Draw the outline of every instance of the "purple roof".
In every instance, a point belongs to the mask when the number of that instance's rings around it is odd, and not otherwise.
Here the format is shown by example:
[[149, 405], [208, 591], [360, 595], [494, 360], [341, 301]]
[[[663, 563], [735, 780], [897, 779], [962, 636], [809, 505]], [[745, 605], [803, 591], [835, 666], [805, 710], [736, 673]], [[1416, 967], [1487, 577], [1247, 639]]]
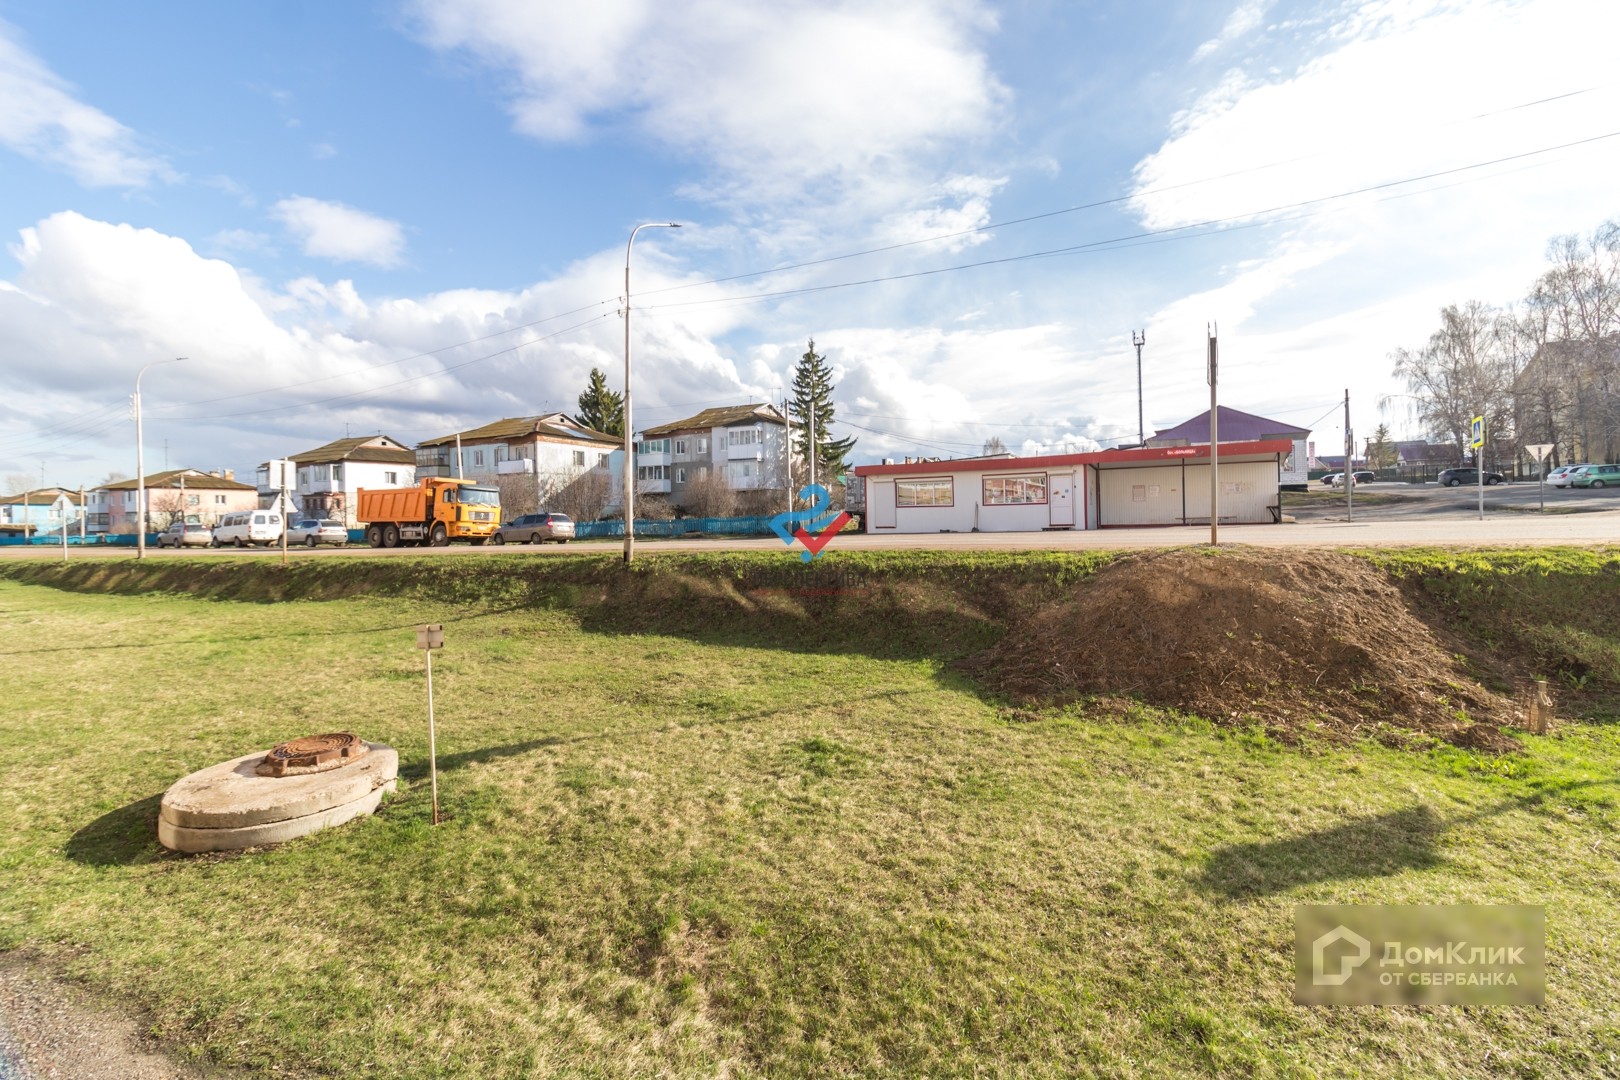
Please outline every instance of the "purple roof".
[[[1269, 419], [1219, 405], [1219, 437], [1223, 442], [1252, 441], [1275, 438], [1298, 439], [1309, 435], [1309, 430], [1293, 424]], [[1209, 443], [1209, 410], [1205, 411], [1172, 428], [1156, 432], [1149, 442], [1185, 440], [1191, 443]]]

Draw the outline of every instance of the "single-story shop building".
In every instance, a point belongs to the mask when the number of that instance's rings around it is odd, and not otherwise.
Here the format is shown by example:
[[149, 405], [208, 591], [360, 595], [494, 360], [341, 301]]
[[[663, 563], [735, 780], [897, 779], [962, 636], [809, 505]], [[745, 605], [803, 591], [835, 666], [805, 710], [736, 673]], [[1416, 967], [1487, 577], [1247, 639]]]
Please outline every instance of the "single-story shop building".
[[[1208, 524], [1210, 517], [1210, 456], [1208, 443], [1029, 457], [1000, 456], [860, 466], [853, 471], [863, 480], [866, 533], [985, 532]], [[1294, 440], [1283, 438], [1221, 443], [1218, 465], [1220, 524], [1276, 523], [1280, 521], [1279, 480], [1293, 466]]]

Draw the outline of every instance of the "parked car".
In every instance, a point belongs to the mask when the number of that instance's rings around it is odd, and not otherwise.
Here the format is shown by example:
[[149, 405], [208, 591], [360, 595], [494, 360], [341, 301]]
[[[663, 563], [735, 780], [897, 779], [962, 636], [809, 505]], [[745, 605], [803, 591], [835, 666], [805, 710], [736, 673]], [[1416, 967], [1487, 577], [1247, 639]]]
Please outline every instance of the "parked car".
[[1546, 483], [1558, 488], [1563, 488], [1571, 486], [1573, 481], [1573, 474], [1579, 470], [1588, 467], [1586, 463], [1580, 464], [1569, 464], [1557, 467], [1548, 473], [1545, 478]]
[[[1471, 467], [1463, 467], [1444, 470], [1438, 474], [1437, 482], [1444, 486], [1454, 487], [1464, 485], [1473, 485], [1479, 483], [1479, 470]], [[1504, 482], [1504, 477], [1500, 474], [1492, 472], [1486, 472], [1484, 476], [1484, 485], [1493, 486]]]
[[1610, 464], [1583, 466], [1572, 475], [1571, 485], [1576, 488], [1603, 488], [1607, 486], [1620, 486], [1620, 465]]
[[320, 544], [346, 545], [349, 539], [348, 531], [342, 522], [334, 520], [312, 519], [304, 519], [294, 522], [286, 538], [289, 544], [303, 544], [308, 547], [315, 547]]
[[[1372, 482], [1376, 479], [1374, 472], [1365, 470], [1359, 470], [1350, 474], [1353, 486]], [[1331, 474], [1329, 481], [1333, 487], [1342, 486], [1344, 482], [1344, 473]]]
[[207, 546], [213, 542], [212, 530], [206, 525], [191, 523], [175, 522], [158, 534], [157, 543], [158, 547]]
[[497, 528], [490, 538], [493, 544], [554, 541], [564, 544], [575, 537], [575, 524], [569, 516], [560, 513], [541, 512], [523, 515]]
[[1324, 485], [1331, 486], [1337, 486], [1342, 482], [1343, 472], [1337, 472], [1328, 474], [1322, 477], [1320, 482]]
[[233, 544], [237, 547], [260, 544], [267, 546], [281, 543], [282, 521], [278, 511], [262, 509], [230, 512], [222, 516], [213, 534], [213, 547]]

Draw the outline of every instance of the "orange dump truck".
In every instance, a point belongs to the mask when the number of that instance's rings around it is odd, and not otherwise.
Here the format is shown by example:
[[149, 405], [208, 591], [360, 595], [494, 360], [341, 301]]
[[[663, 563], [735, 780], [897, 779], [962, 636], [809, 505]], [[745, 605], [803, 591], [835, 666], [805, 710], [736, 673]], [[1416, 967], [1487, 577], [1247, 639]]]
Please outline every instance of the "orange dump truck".
[[430, 477], [411, 488], [359, 489], [357, 519], [364, 526], [366, 539], [371, 546], [388, 548], [420, 545], [443, 546], [454, 540], [466, 540], [474, 544], [483, 544], [502, 522], [498, 489], [464, 480]]

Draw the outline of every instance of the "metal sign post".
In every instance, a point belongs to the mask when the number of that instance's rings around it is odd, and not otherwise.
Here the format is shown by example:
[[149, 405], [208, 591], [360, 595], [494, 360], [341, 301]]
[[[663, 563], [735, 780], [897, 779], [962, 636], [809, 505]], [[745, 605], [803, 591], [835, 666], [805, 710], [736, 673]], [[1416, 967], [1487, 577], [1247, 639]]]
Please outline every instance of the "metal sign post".
[[286, 564], [288, 556], [288, 538], [287, 534], [289, 526], [288, 501], [289, 475], [295, 480], [295, 464], [289, 459], [276, 459], [268, 462], [268, 478], [273, 486], [279, 490], [277, 512], [282, 528], [281, 542], [282, 564]]
[[1473, 450], [1477, 484], [1478, 514], [1479, 520], [1484, 521], [1484, 473], [1483, 450], [1485, 439], [1484, 416], [1475, 416], [1471, 422], [1471, 436], [1470, 445]]
[[436, 738], [434, 718], [431, 661], [433, 650], [443, 647], [444, 641], [442, 624], [425, 624], [417, 628], [417, 647], [426, 653], [426, 666], [431, 790], [432, 794], [432, 824], [436, 826], [439, 822], [439, 809], [437, 795], [436, 766]]
[[1210, 448], [1211, 482], [1210, 500], [1211, 504], [1210, 546], [1218, 546], [1219, 488], [1218, 477], [1218, 411], [1217, 396], [1218, 374], [1218, 355], [1217, 332], [1213, 323], [1206, 327], [1208, 355], [1207, 362], [1207, 379], [1210, 389]]
[[1545, 508], [1544, 493], [1544, 483], [1545, 475], [1544, 460], [1546, 456], [1553, 448], [1553, 444], [1533, 444], [1523, 447], [1526, 451], [1534, 456], [1537, 462], [1538, 488], [1538, 497], [1540, 501], [1540, 511], [1544, 512]]

